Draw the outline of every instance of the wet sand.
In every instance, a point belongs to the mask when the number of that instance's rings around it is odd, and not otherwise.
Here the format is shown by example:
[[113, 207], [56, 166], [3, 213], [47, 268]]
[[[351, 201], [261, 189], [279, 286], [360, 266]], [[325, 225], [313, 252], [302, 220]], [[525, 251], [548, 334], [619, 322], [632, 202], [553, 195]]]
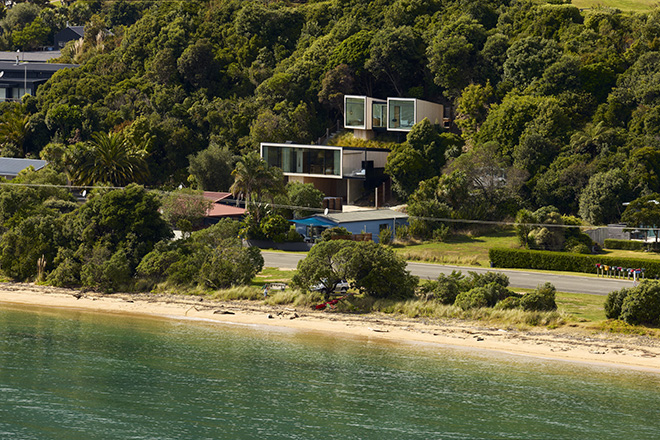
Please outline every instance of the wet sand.
[[83, 310], [99, 312], [144, 315], [177, 319], [208, 320], [228, 324], [281, 327], [301, 331], [331, 333], [341, 337], [408, 343], [436, 344], [442, 346], [454, 346], [565, 361], [606, 365], [660, 373], [660, 339], [648, 337], [598, 333], [581, 328], [563, 327], [554, 330], [540, 328], [523, 331], [517, 329], [492, 327], [482, 323], [451, 320], [412, 319], [380, 314], [359, 315], [339, 313], [331, 310], [321, 311], [283, 306], [267, 306], [259, 301], [241, 301], [213, 302], [196, 297], [146, 294], [137, 295], [115, 294], [110, 295], [17, 283], [0, 283], [0, 303]]

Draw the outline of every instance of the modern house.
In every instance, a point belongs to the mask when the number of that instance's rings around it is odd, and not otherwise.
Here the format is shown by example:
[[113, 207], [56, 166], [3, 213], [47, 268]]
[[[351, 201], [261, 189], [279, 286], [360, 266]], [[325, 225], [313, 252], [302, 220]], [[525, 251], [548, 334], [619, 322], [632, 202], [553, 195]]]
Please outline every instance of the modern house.
[[376, 199], [377, 205], [388, 197], [391, 190], [389, 177], [384, 174], [384, 168], [390, 151], [386, 149], [292, 144], [288, 143], [262, 143], [260, 150], [261, 156], [269, 165], [281, 168], [288, 182], [293, 181], [304, 183], [311, 183], [328, 197], [342, 197], [348, 204], [352, 204], [366, 193], [374, 192], [378, 193]]
[[387, 125], [387, 131], [397, 131], [406, 132], [410, 131], [415, 124], [426, 118], [433, 124], [440, 125], [444, 124], [444, 105], [413, 98], [387, 98], [387, 110], [388, 114]]
[[292, 221], [295, 225], [297, 232], [304, 236], [306, 241], [313, 241], [319, 238], [324, 230], [334, 227], [344, 227], [352, 234], [371, 234], [373, 241], [379, 242], [379, 233], [386, 228], [392, 231], [392, 237], [394, 237], [396, 229], [401, 226], [408, 225], [408, 215], [400, 212], [388, 209], [380, 209], [378, 210], [370, 210], [316, 215], [302, 219]]
[[409, 132], [414, 125], [425, 118], [429, 119], [431, 123], [446, 126], [448, 121], [444, 114], [445, 109], [443, 105], [413, 98], [388, 98], [384, 100], [366, 96], [344, 95], [344, 127], [353, 130], [355, 137], [365, 139], [372, 139], [378, 131]]
[[35, 95], [38, 87], [52, 77], [54, 73], [61, 69], [77, 67], [77, 65], [71, 64], [44, 63], [34, 62], [17, 62], [12, 62], [0, 61], [0, 101], [18, 101], [25, 95]]
[[67, 42], [74, 40], [78, 40], [84, 37], [84, 26], [69, 26], [66, 28], [61, 30], [55, 34], [54, 39], [54, 46], [57, 50], [61, 50], [65, 46]]
[[353, 129], [355, 137], [359, 138], [368, 139], [373, 138], [376, 131], [385, 131], [387, 127], [387, 101], [365, 96], [344, 95], [344, 128]]
[[0, 177], [10, 180], [16, 177], [22, 171], [31, 166], [36, 171], [41, 169], [48, 164], [43, 160], [0, 157]]

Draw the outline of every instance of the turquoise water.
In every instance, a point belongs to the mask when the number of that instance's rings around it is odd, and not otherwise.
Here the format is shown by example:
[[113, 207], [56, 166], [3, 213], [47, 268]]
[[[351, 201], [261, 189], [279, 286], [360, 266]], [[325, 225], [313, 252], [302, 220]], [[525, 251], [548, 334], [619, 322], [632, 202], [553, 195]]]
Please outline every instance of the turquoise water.
[[0, 439], [622, 439], [660, 438], [660, 376], [655, 374], [428, 346], [373, 343], [255, 327], [231, 327], [211, 324], [37, 309], [0, 307]]

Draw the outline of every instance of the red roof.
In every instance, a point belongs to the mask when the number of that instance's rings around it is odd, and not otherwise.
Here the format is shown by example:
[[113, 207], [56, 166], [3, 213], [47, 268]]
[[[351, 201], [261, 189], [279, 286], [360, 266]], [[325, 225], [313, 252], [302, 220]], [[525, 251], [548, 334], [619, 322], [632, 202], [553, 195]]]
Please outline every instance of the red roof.
[[223, 200], [232, 196], [232, 194], [228, 192], [218, 192], [204, 191], [203, 194], [204, 198], [210, 200], [214, 203]]
[[236, 217], [241, 216], [245, 213], [245, 209], [237, 207], [221, 204], [214, 203], [208, 212], [206, 217]]

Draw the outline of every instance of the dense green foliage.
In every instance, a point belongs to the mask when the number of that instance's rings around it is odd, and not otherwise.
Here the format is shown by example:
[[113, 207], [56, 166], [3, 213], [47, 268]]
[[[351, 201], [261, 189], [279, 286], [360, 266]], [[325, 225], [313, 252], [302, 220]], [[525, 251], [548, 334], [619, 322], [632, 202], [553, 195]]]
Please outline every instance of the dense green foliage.
[[653, 260], [637, 258], [626, 258], [568, 253], [559, 253], [555, 252], [518, 249], [492, 248], [489, 252], [489, 257], [494, 267], [509, 268], [534, 269], [589, 273], [596, 273], [596, 264], [636, 269], [645, 269], [645, 276], [651, 278], [660, 276], [660, 262]]
[[605, 304], [606, 316], [611, 319], [620, 319], [629, 324], [642, 324], [655, 326], [660, 325], [660, 282], [655, 280], [645, 280], [635, 287], [618, 291], [614, 291], [609, 294]]
[[204, 189], [227, 190], [232, 181], [226, 177], [238, 156], [255, 151], [263, 141], [313, 142], [341, 117], [343, 94], [415, 97], [453, 107], [455, 124], [449, 132], [424, 122], [394, 149], [387, 167], [399, 197], [406, 199], [416, 192], [420, 181], [441, 177], [449, 180], [431, 184], [438, 190], [415, 195], [415, 202], [443, 205], [451, 218], [490, 219], [513, 217], [521, 207], [533, 211], [552, 204], [562, 214], [579, 215], [591, 224], [618, 220], [620, 203], [660, 190], [657, 123], [660, 110], [655, 76], [660, 64], [657, 23], [660, 11], [632, 14], [605, 7], [581, 11], [568, 3], [519, 0], [488, 0], [484, 1], [332, 0], [317, 2], [266, 2], [230, 0], [145, 1], [141, 2], [99, 0], [91, 2], [24, 2], [6, 11], [0, 45], [5, 50], [26, 49], [50, 43], [55, 32], [69, 25], [85, 25], [85, 40], [67, 44], [60, 61], [78, 63], [80, 67], [59, 72], [21, 105], [0, 107], [0, 141], [3, 155], [42, 155], [73, 176], [85, 169], [101, 168], [98, 133], [122, 136], [133, 147], [119, 151], [113, 162], [128, 163], [138, 171], [133, 177], [123, 167], [108, 176], [90, 174], [86, 179], [116, 181], [125, 177], [151, 185], [195, 184]]
[[417, 277], [411, 275], [406, 269], [406, 262], [390, 249], [382, 245], [372, 242], [357, 242], [345, 240], [330, 240], [320, 242], [313, 247], [305, 258], [299, 262], [297, 274], [291, 279], [295, 285], [303, 289], [308, 289], [312, 286], [322, 283], [326, 287], [326, 291], [333, 291], [336, 284], [341, 280], [348, 280], [353, 287], [363, 293], [376, 298], [408, 298], [413, 295], [418, 282]]
[[638, 251], [646, 249], [649, 247], [649, 244], [641, 241], [622, 240], [612, 239], [604, 239], [604, 247], [608, 249], [617, 249]]
[[556, 310], [555, 295], [555, 287], [549, 283], [539, 287], [533, 291], [524, 295], [520, 295], [508, 289], [509, 281], [508, 277], [502, 273], [488, 272], [481, 274], [474, 272], [468, 272], [467, 278], [459, 272], [454, 271], [449, 276], [441, 274], [438, 279], [425, 282], [420, 289], [420, 293], [428, 301], [437, 301], [443, 304], [454, 305], [464, 310], [485, 307], [494, 307], [498, 309], [510, 309], [519, 308], [529, 311], [549, 311]]

